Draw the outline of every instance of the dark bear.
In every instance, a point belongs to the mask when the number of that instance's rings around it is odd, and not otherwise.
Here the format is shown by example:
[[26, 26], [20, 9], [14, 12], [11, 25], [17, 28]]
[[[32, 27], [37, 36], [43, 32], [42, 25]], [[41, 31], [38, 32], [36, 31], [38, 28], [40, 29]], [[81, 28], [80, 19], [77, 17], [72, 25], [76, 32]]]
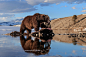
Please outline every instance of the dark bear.
[[47, 15], [37, 13], [32, 16], [29, 16], [25, 17], [21, 24], [20, 31], [21, 34], [23, 34], [26, 29], [28, 34], [31, 33], [31, 29], [33, 29], [34, 27], [35, 31], [37, 31], [39, 30], [39, 27], [41, 27], [41, 24], [45, 23], [43, 24], [48, 23], [49, 26], [46, 28], [50, 28], [50, 23], [49, 16]]

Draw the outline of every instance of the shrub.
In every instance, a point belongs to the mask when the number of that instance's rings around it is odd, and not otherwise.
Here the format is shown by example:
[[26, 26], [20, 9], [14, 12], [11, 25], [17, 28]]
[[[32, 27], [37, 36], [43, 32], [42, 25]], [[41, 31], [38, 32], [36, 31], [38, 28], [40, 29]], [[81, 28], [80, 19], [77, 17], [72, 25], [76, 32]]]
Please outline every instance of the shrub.
[[75, 25], [77, 17], [76, 15], [75, 15], [73, 15], [72, 19]]

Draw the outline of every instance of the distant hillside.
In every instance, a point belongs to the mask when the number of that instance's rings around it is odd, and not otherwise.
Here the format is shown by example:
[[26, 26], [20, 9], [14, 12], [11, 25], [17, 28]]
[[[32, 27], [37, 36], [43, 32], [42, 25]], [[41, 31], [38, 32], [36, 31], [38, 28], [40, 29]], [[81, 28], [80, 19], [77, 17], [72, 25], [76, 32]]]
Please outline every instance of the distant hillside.
[[83, 15], [77, 15], [77, 18], [76, 23], [75, 25], [72, 19], [73, 16], [61, 18], [52, 20], [51, 23], [52, 30], [53, 29], [61, 29], [62, 27], [62, 29], [66, 28], [70, 28], [81, 27], [86, 27], [86, 14], [81, 14]]

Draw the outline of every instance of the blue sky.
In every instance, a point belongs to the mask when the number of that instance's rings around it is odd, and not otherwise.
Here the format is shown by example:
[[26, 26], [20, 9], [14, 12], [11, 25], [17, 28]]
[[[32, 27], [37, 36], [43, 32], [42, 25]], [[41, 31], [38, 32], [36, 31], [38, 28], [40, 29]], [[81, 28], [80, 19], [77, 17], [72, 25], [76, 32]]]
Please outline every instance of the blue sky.
[[60, 18], [76, 15], [85, 14], [86, 12], [86, 0], [0, 0], [0, 22], [4, 22], [17, 19], [21, 19], [25, 17], [26, 16], [30, 15], [34, 15], [36, 13], [45, 14], [49, 16], [50, 18], [51, 19], [56, 18]]

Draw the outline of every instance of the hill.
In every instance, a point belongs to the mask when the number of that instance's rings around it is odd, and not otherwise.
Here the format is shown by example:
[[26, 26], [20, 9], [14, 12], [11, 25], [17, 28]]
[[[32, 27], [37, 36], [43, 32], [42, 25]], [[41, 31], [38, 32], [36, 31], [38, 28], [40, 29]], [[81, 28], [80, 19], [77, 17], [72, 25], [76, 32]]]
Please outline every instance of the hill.
[[61, 18], [52, 20], [51, 23], [51, 28], [54, 29], [59, 29], [72, 28], [77, 28], [81, 27], [85, 28], [86, 26], [86, 14], [80, 14], [82, 15], [77, 15], [77, 19], [75, 25], [72, 19], [73, 16]]

